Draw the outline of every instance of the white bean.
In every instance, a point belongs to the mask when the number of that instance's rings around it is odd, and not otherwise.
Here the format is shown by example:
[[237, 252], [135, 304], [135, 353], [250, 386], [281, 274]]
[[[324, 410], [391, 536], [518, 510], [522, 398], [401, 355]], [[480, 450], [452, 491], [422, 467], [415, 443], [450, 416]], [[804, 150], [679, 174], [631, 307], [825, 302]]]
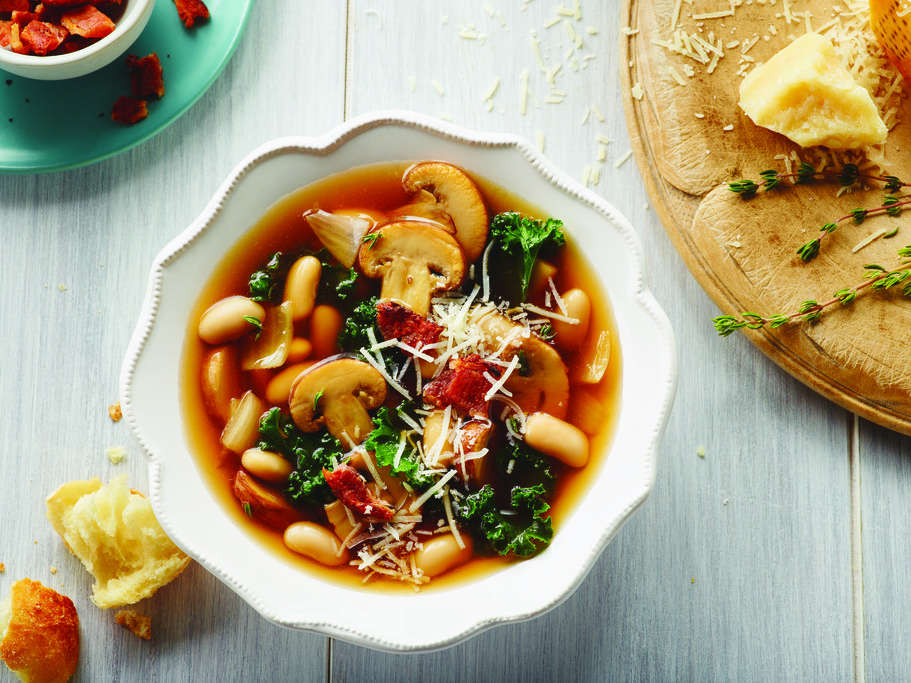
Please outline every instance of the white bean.
[[301, 373], [315, 363], [312, 362], [305, 362], [288, 366], [272, 377], [266, 388], [265, 395], [266, 399], [270, 404], [277, 405], [285, 404], [289, 402], [291, 388], [294, 382]]
[[305, 319], [312, 313], [315, 303], [316, 295], [321, 275], [321, 263], [315, 256], [309, 255], [300, 258], [292, 265], [286, 280], [284, 292], [284, 300], [292, 302], [293, 320], [297, 322]]
[[578, 320], [577, 324], [558, 320], [552, 321], [552, 326], [556, 335], [553, 342], [560, 350], [571, 350], [579, 347], [585, 339], [590, 325], [591, 303], [590, 298], [584, 290], [576, 288], [568, 291], [561, 295], [568, 317]]
[[560, 460], [569, 466], [576, 468], [584, 466], [588, 462], [589, 454], [589, 446], [588, 439], [582, 431], [571, 424], [546, 413], [539, 412], [531, 415], [526, 419], [525, 432], [525, 442], [533, 448], [545, 454]]
[[312, 344], [314, 358], [320, 359], [337, 354], [337, 340], [343, 325], [343, 320], [341, 315], [334, 307], [326, 305], [319, 305], [313, 311], [310, 321], [310, 340]]
[[422, 543], [423, 547], [414, 552], [414, 558], [415, 564], [425, 576], [434, 577], [466, 562], [472, 557], [473, 547], [471, 538], [466, 534], [460, 535], [465, 547], [461, 548], [452, 533], [438, 535]]
[[336, 534], [317, 524], [305, 521], [292, 524], [286, 528], [284, 535], [284, 543], [290, 550], [309, 557], [323, 564], [330, 566], [338, 566], [348, 563], [349, 555], [347, 548], [343, 548]]
[[204, 342], [215, 345], [234, 341], [255, 328], [255, 325], [248, 321], [247, 318], [263, 321], [265, 314], [264, 308], [259, 304], [246, 297], [240, 296], [231, 296], [217, 302], [207, 309], [200, 319], [198, 327], [198, 335]]
[[291, 342], [286, 362], [291, 363], [298, 363], [304, 361], [311, 355], [313, 348], [311, 342], [307, 339], [296, 337]]
[[241, 458], [242, 467], [258, 478], [271, 483], [284, 483], [294, 469], [293, 465], [279, 454], [257, 448], [252, 448], [245, 450]]

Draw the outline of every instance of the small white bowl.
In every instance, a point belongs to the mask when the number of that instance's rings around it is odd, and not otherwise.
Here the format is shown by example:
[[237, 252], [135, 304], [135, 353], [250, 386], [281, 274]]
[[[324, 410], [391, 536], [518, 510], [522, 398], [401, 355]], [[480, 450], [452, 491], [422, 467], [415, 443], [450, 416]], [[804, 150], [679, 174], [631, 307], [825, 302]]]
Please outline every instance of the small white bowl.
[[[418, 114], [385, 112], [358, 118], [320, 138], [285, 138], [264, 145], [240, 163], [196, 221], [162, 250], [153, 265], [146, 299], [122, 368], [121, 397], [127, 422], [149, 461], [151, 503], [165, 531], [184, 550], [232, 588], [266, 618], [283, 626], [312, 631], [385, 651], [419, 651], [448, 646], [495, 625], [534, 617], [558, 605], [579, 585], [613, 536], [650, 493], [655, 481], [657, 451], [674, 398], [678, 361], [670, 323], [646, 287], [644, 254], [636, 231], [612, 206], [553, 167], [529, 142], [512, 135], [474, 133]], [[323, 579], [279, 558], [230, 520], [202, 478], [186, 443], [178, 389], [182, 350], [194, 301], [222, 256], [274, 202], [302, 186], [364, 164], [437, 158], [452, 162], [526, 199], [564, 221], [565, 228], [588, 258], [609, 297], [622, 351], [621, 407], [615, 435], [575, 508], [559, 527], [549, 548], [540, 554], [469, 582], [407, 594], [372, 591], [368, 594]]]
[[115, 30], [109, 35], [84, 48], [68, 54], [43, 56], [35, 55], [21, 55], [0, 47], [0, 69], [9, 73], [38, 80], [62, 80], [82, 76], [100, 69], [124, 54], [140, 35], [149, 21], [155, 4], [155, 0], [124, 0], [125, 6], [122, 17], [117, 21]]

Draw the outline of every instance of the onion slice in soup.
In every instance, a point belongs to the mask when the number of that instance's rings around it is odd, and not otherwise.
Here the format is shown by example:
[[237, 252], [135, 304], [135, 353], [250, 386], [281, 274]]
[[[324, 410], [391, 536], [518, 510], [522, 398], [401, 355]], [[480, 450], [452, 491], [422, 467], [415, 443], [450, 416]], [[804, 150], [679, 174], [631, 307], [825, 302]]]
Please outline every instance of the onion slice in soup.
[[258, 335], [249, 335], [244, 344], [242, 359], [242, 368], [246, 370], [265, 369], [279, 367], [285, 363], [290, 349], [293, 333], [292, 303], [287, 301], [278, 306], [267, 309], [262, 324], [262, 328]]
[[264, 402], [251, 391], [247, 391], [240, 400], [230, 419], [222, 432], [220, 441], [223, 446], [239, 455], [254, 445], [258, 436], [259, 420], [265, 409]]
[[361, 242], [365, 234], [369, 231], [373, 224], [371, 220], [361, 215], [354, 215], [342, 212], [330, 213], [320, 210], [304, 215], [315, 234], [330, 253], [346, 268], [350, 268], [354, 265]]
[[587, 352], [591, 354], [591, 360], [584, 365], [578, 377], [578, 381], [587, 384], [596, 384], [600, 382], [604, 375], [609, 365], [611, 350], [611, 342], [610, 333], [602, 330], [593, 348]]

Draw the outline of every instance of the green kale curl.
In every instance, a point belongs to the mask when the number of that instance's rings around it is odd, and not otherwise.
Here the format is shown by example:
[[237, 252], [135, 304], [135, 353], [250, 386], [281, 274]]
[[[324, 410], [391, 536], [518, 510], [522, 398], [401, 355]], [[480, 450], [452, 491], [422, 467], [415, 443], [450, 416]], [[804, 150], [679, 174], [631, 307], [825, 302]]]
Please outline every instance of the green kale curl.
[[309, 434], [300, 430], [289, 416], [285, 414], [277, 407], [273, 407], [260, 418], [259, 437], [256, 446], [262, 449], [280, 454], [295, 465], [295, 471], [290, 474], [284, 491], [287, 497], [294, 502], [309, 505], [321, 505], [332, 500], [332, 493], [322, 474], [323, 468], [332, 469], [333, 457], [340, 459], [344, 453], [340, 444], [329, 432]]
[[281, 252], [275, 252], [262, 268], [255, 271], [250, 275], [248, 283], [249, 293], [249, 298], [258, 302], [273, 302], [277, 289], [277, 284], [286, 277], [293, 260]]
[[497, 503], [495, 493], [489, 485], [485, 485], [481, 490], [465, 497], [457, 507], [459, 514], [466, 523], [483, 534], [491, 548], [499, 554], [504, 556], [511, 553], [524, 558], [534, 555], [549, 544], [553, 536], [552, 518], [542, 516], [551, 507], [544, 499], [545, 491], [543, 485], [531, 487], [515, 487], [511, 492], [509, 508], [505, 510]]
[[347, 352], [358, 352], [360, 348], [369, 348], [371, 344], [367, 330], [372, 329], [376, 339], [380, 339], [381, 335], [377, 323], [377, 315], [376, 306], [378, 299], [374, 296], [361, 302], [346, 319], [338, 338], [338, 345], [341, 350]]
[[365, 449], [374, 452], [377, 463], [380, 467], [390, 466], [391, 473], [401, 479], [404, 478], [413, 489], [423, 489], [433, 484], [433, 477], [426, 474], [415, 446], [406, 441], [405, 448], [396, 460], [405, 433], [411, 429], [400, 417], [403, 412], [411, 411], [414, 406], [414, 401], [405, 401], [393, 410], [385, 406], [381, 408], [373, 419], [375, 427], [365, 442]]
[[[514, 303], [526, 300], [534, 265], [542, 249], [546, 251], [554, 250], [565, 245], [565, 237], [562, 228], [563, 222], [554, 218], [548, 218], [543, 221], [525, 217], [516, 212], [502, 212], [493, 218], [490, 225], [490, 237], [497, 241], [500, 249], [492, 252], [494, 263], [489, 263], [489, 273], [503, 275], [500, 279], [509, 278], [513, 283], [506, 283], [506, 292], [512, 295], [503, 297]], [[497, 262], [505, 257], [506, 262]]]

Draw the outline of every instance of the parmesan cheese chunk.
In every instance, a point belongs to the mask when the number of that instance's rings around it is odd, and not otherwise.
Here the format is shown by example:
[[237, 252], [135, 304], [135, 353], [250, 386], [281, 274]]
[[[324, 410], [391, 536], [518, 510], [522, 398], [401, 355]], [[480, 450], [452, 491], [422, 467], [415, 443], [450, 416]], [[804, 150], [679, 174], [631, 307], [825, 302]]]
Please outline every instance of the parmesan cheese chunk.
[[740, 88], [740, 106], [756, 124], [782, 134], [803, 147], [822, 145], [835, 149], [855, 148], [866, 145], [881, 144], [886, 140], [887, 129], [869, 93], [856, 83], [839, 58], [832, 43], [826, 38], [815, 33], [807, 33], [772, 57], [767, 63], [753, 70], [744, 80]]

